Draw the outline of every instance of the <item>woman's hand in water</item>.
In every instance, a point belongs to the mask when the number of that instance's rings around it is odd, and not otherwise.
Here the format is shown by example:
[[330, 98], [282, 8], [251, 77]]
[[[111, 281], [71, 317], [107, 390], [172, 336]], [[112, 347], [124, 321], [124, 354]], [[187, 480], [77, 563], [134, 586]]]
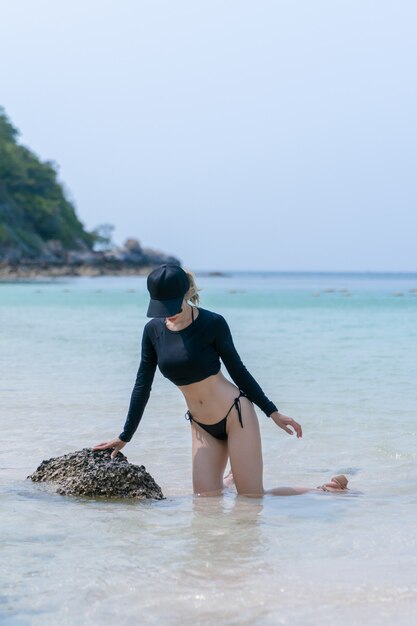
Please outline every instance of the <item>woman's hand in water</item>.
[[117, 438], [110, 441], [101, 443], [97, 445], [92, 448], [93, 451], [98, 450], [104, 450], [110, 448], [114, 448], [113, 452], [111, 454], [111, 458], [114, 459], [118, 453], [127, 443], [118, 438]]
[[275, 410], [270, 416], [276, 424], [286, 432], [291, 435], [293, 435], [295, 431], [297, 438], [302, 438], [302, 429], [301, 425], [291, 418], [282, 414]]

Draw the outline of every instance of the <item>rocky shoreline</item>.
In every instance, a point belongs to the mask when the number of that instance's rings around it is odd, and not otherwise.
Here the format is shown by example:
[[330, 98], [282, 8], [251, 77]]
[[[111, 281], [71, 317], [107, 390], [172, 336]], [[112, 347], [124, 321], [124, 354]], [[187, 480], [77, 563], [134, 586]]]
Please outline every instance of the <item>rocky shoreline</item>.
[[71, 277], [85, 276], [92, 277], [104, 276], [147, 275], [153, 269], [163, 263], [174, 263], [180, 265], [180, 259], [149, 248], [142, 248], [139, 242], [135, 239], [128, 239], [122, 247], [117, 247], [104, 251], [79, 250], [67, 251], [63, 249], [59, 242], [50, 242], [43, 254], [33, 258], [24, 257], [10, 253], [0, 259], [0, 281], [29, 280], [40, 278]]
[[89, 277], [110, 276], [147, 275], [156, 265], [146, 266], [140, 266], [125, 264], [120, 264], [104, 263], [97, 265], [84, 264], [77, 266], [65, 264], [51, 264], [43, 263], [35, 264], [23, 263], [18, 265], [14, 265], [4, 264], [0, 265], [0, 282], [5, 282], [19, 280], [34, 280], [40, 278], [76, 277], [85, 276]]

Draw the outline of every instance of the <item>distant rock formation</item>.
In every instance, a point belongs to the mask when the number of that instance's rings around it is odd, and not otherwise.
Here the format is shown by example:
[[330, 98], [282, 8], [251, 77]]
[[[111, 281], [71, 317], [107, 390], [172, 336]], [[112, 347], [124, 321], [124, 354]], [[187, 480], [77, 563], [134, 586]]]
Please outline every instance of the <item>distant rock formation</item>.
[[143, 466], [139, 466], [129, 463], [126, 457], [120, 452], [111, 460], [111, 449], [95, 451], [89, 448], [86, 448], [58, 457], [43, 461], [36, 471], [26, 478], [36, 482], [51, 482], [56, 488], [56, 492], [61, 495], [95, 497], [153, 499], [160, 500], [164, 498], [161, 489]]
[[137, 240], [129, 238], [123, 246], [104, 251], [96, 251], [88, 249], [66, 250], [62, 248], [59, 241], [50, 241], [40, 256], [33, 258], [7, 256], [0, 261], [0, 280], [10, 280], [18, 278], [30, 279], [42, 276], [54, 277], [69, 276], [134, 275], [146, 275], [157, 266], [165, 263], [182, 264], [178, 258], [150, 248], [142, 248]]
[[[29, 279], [41, 276], [57, 277], [64, 276], [90, 276], [113, 275], [146, 275], [157, 266], [165, 263], [182, 264], [178, 258], [150, 248], [142, 248], [137, 240], [129, 238], [123, 246], [104, 251], [82, 250], [73, 250], [67, 251], [62, 249], [59, 242], [53, 241], [48, 243], [47, 251], [35, 258], [6, 258], [0, 261], [0, 280], [23, 278]], [[132, 242], [136, 245], [132, 248]]]
[[102, 253], [105, 261], [117, 263], [128, 266], [156, 266], [165, 263], [174, 263], [179, 265], [180, 261], [176, 257], [168, 255], [160, 251], [149, 248], [143, 248], [137, 239], [128, 238], [122, 247], [115, 247]]

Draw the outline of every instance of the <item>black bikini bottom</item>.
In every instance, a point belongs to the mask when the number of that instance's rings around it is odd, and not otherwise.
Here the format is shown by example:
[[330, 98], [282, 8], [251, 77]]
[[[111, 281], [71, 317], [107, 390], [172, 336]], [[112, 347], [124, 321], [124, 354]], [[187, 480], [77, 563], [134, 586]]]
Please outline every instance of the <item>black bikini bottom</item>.
[[233, 407], [236, 407], [238, 414], [239, 421], [242, 428], [243, 428], [242, 416], [241, 412], [240, 397], [248, 397], [244, 392], [240, 390], [239, 396], [235, 398], [232, 405], [224, 418], [220, 421], [214, 424], [205, 424], [201, 423], [194, 419], [192, 415], [189, 410], [186, 412], [185, 417], [187, 419], [191, 422], [193, 421], [210, 434], [214, 437], [220, 440], [226, 440], [227, 438], [226, 426], [227, 418], [229, 414]]

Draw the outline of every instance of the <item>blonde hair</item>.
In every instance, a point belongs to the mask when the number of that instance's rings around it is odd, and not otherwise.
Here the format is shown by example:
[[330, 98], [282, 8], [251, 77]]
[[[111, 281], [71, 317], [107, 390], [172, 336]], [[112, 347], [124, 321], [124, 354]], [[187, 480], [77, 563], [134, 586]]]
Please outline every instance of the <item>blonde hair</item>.
[[200, 298], [198, 292], [202, 290], [196, 285], [194, 273], [190, 271], [185, 269], [184, 270], [189, 281], [189, 289], [185, 295], [185, 300], [190, 300], [193, 304], [198, 305], [200, 302]]

